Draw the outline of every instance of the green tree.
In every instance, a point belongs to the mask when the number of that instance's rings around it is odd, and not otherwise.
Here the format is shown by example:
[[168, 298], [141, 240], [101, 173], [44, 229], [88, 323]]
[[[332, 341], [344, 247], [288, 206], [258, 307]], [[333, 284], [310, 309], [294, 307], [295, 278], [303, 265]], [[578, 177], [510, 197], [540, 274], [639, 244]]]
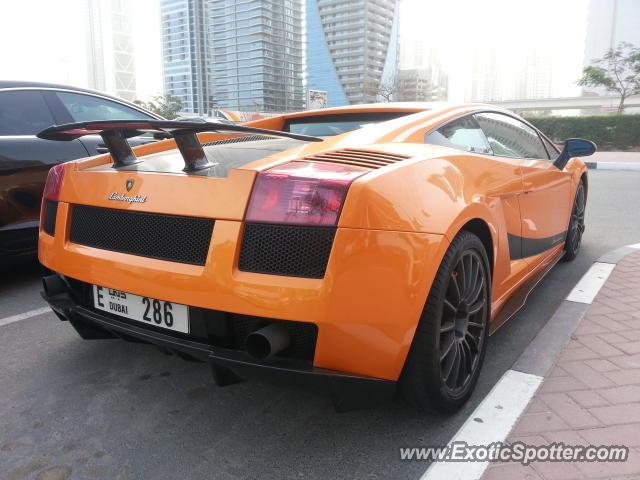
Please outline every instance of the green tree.
[[169, 94], [164, 95], [158, 95], [154, 96], [148, 101], [135, 100], [134, 103], [148, 110], [169, 120], [175, 119], [182, 108], [182, 102], [180, 98]]
[[621, 97], [618, 107], [618, 113], [623, 113], [625, 100], [630, 96], [640, 94], [640, 49], [627, 42], [622, 42], [614, 49], [609, 49], [602, 58], [593, 60], [593, 64], [584, 68], [582, 77], [577, 82], [579, 86], [598, 87], [604, 87], [607, 91], [615, 93]]

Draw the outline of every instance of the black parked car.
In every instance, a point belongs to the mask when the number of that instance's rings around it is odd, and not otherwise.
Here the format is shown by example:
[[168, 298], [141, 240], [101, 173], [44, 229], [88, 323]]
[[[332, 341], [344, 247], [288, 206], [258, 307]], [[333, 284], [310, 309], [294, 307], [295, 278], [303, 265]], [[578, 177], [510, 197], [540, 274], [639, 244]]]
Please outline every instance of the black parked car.
[[[49, 168], [56, 164], [75, 159], [109, 152], [99, 135], [89, 136], [67, 142], [38, 139], [35, 134], [52, 125], [95, 120], [158, 119], [162, 118], [131, 103], [96, 91], [60, 85], [15, 81], [0, 81], [0, 260], [19, 255], [32, 254], [36, 251], [39, 214], [43, 189]], [[133, 146], [154, 141], [152, 137], [140, 136], [129, 140]]]

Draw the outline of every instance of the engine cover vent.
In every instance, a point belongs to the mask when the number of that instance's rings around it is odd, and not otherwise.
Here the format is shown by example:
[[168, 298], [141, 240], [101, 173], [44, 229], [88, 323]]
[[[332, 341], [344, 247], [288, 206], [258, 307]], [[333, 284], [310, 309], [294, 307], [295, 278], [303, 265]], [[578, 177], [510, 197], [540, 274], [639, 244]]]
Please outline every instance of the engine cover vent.
[[410, 158], [409, 156], [375, 151], [348, 148], [334, 151], [325, 152], [305, 157], [304, 160], [319, 161], [330, 163], [352, 165], [376, 169], [402, 161]]
[[203, 147], [219, 145], [228, 144], [247, 142], [266, 140], [272, 140], [274, 137], [267, 136], [263, 135], [248, 135], [246, 136], [236, 137], [203, 143], [202, 145]]

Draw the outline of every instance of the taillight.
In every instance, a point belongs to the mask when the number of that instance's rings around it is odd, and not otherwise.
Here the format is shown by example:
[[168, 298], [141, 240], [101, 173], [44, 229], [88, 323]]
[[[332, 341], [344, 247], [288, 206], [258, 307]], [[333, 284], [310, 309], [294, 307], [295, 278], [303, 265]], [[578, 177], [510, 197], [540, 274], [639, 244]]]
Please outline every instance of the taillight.
[[303, 224], [336, 225], [348, 188], [352, 181], [370, 170], [362, 167], [299, 161], [295, 161], [268, 169], [258, 174], [247, 213], [247, 221], [287, 224]]
[[60, 193], [64, 176], [66, 165], [64, 164], [58, 164], [53, 167], [49, 170], [47, 178], [43, 195], [44, 198], [50, 200], [55, 201], [59, 201]]

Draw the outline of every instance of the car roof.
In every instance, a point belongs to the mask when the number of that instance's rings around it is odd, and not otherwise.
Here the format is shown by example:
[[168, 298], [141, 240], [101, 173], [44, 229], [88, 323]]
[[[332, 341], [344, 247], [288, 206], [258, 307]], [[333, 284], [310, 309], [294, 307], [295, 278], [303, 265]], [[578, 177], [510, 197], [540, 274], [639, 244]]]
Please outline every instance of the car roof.
[[326, 108], [290, 113], [282, 115], [287, 119], [308, 116], [337, 114], [354, 113], [387, 112], [408, 112], [415, 113], [429, 110], [441, 107], [447, 103], [441, 102], [390, 102], [388, 103], [380, 103], [360, 104]]
[[101, 96], [122, 102], [131, 103], [125, 100], [100, 91], [67, 85], [50, 83], [26, 81], [0, 80], [0, 89], [32, 88], [53, 89], [59, 89], [75, 91], [83, 93], [88, 93]]
[[285, 120], [310, 116], [316, 116], [365, 113], [396, 112], [418, 113], [423, 112], [442, 112], [449, 111], [460, 108], [465, 108], [468, 113], [475, 111], [493, 111], [497, 113], [507, 113], [513, 116], [513, 112], [509, 112], [501, 108], [487, 104], [477, 103], [463, 103], [455, 102], [436, 101], [432, 102], [399, 102], [377, 103], [350, 105], [289, 113], [281, 115]]
[[124, 99], [96, 90], [60, 84], [40, 82], [13, 80], [0, 80], [0, 91], [4, 89], [55, 89], [71, 91], [80, 93], [84, 93], [101, 97], [108, 99], [131, 106], [136, 109], [148, 114], [152, 117], [161, 118], [156, 115], [148, 111], [142, 107]]

